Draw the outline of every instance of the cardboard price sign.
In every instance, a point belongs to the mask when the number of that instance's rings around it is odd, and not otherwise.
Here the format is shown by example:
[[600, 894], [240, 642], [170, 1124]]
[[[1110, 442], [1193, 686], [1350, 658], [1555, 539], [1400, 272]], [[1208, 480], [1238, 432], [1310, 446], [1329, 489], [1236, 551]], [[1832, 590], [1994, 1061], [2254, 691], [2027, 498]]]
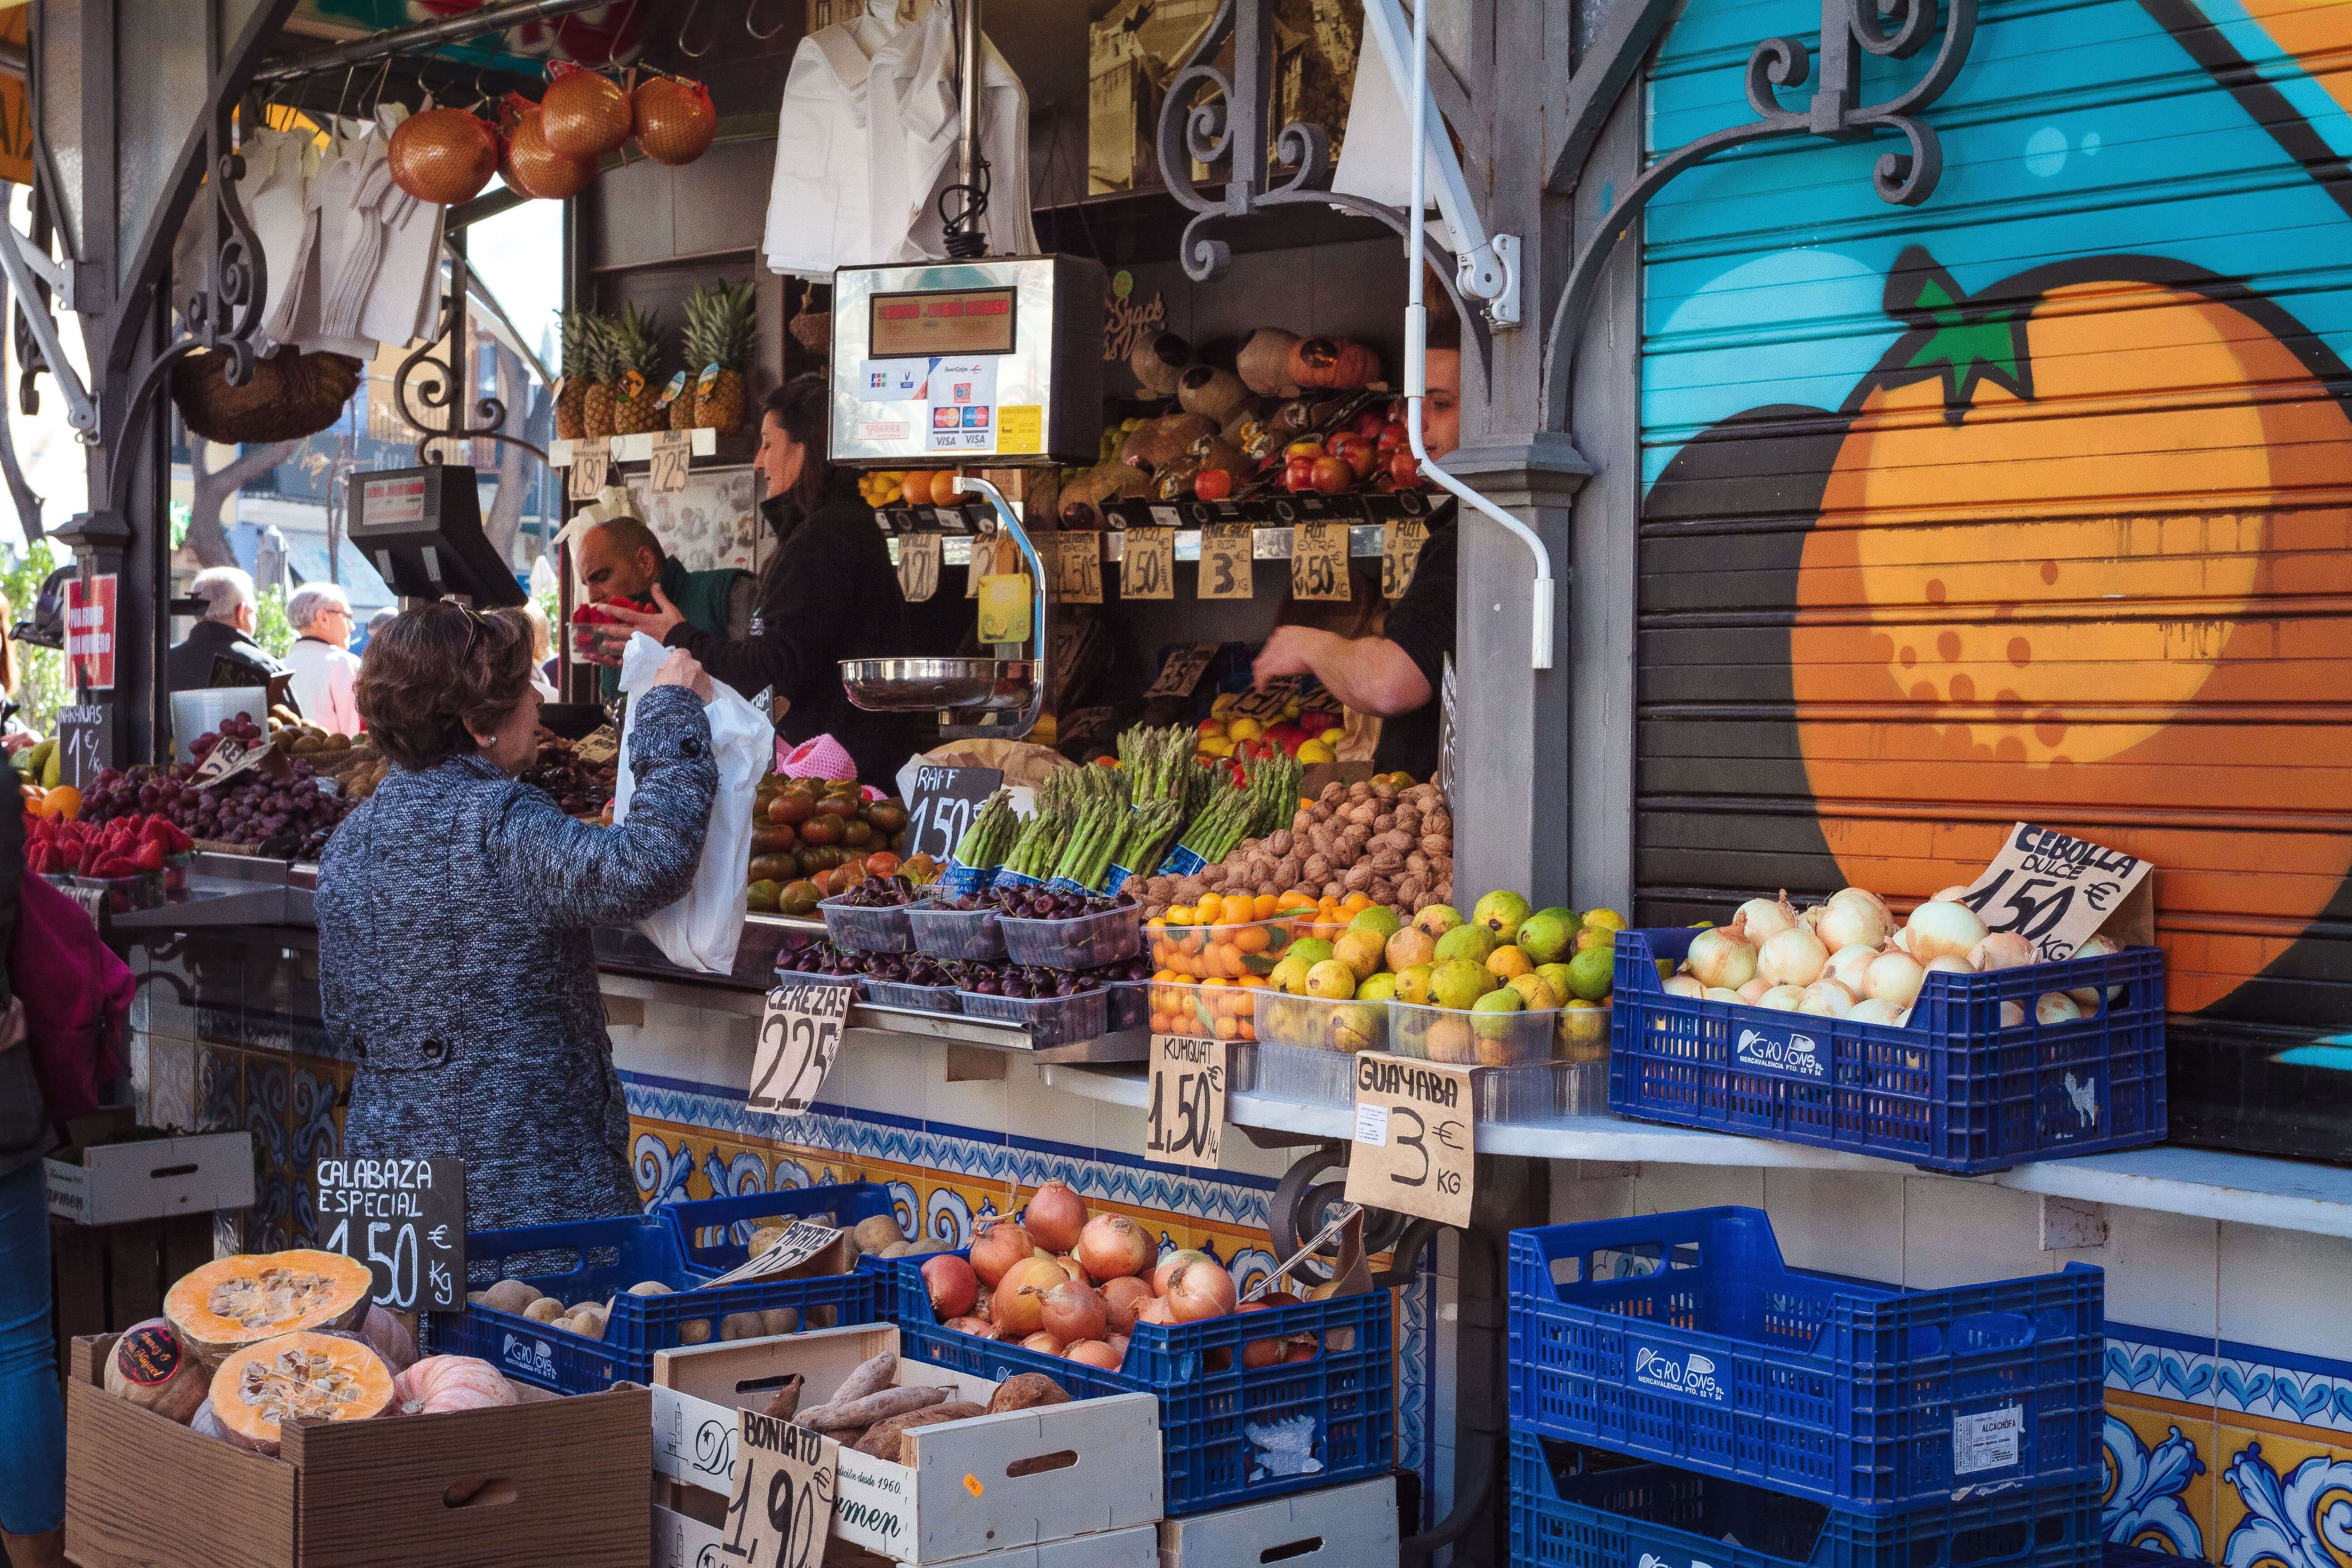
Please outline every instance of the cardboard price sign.
[[317, 1214], [331, 1226], [323, 1247], [368, 1265], [374, 1275], [373, 1302], [401, 1311], [463, 1310], [466, 1305], [467, 1210], [464, 1161], [454, 1158], [406, 1159], [328, 1159], [316, 1163]]
[[610, 454], [610, 437], [582, 438], [572, 443], [572, 461], [569, 470], [567, 494], [571, 500], [593, 501], [605, 486], [609, 470]]
[[922, 603], [930, 600], [938, 591], [942, 551], [941, 534], [930, 531], [917, 531], [898, 538], [898, 576], [903, 597], [908, 603]]
[[1990, 931], [2013, 931], [2033, 943], [2040, 962], [2069, 959], [2082, 943], [2105, 926], [2119, 946], [2146, 945], [2153, 942], [2151, 865], [2127, 853], [2106, 848], [2053, 829], [2021, 822], [2014, 825], [1998, 855], [1959, 900], [1979, 913]]
[[1225, 1113], [1228, 1043], [1222, 1040], [1156, 1034], [1150, 1037], [1150, 1093], [1145, 1153], [1171, 1163], [1216, 1168]]
[[1060, 533], [1055, 539], [1055, 597], [1063, 603], [1102, 604], [1100, 535], [1089, 531], [1076, 531]]
[[1177, 647], [1171, 652], [1155, 679], [1143, 694], [1147, 700], [1166, 697], [1183, 698], [1191, 695], [1202, 676], [1217, 656], [1220, 645], [1213, 643], [1197, 643]]
[[1417, 519], [1405, 518], [1388, 521], [1383, 525], [1382, 566], [1382, 597], [1391, 601], [1402, 598], [1409, 587], [1417, 566], [1418, 558], [1428, 538], [1428, 526]]
[[249, 749], [242, 742], [224, 736], [217, 742], [197, 770], [194, 781], [199, 788], [209, 787], [238, 774], [262, 766], [274, 753], [274, 742], [266, 741]]
[[650, 461], [651, 486], [656, 492], [679, 492], [687, 488], [691, 463], [693, 439], [691, 430], [670, 429], [655, 433]]
[[830, 1531], [838, 1481], [839, 1445], [812, 1429], [749, 1410], [739, 1411], [736, 1448], [736, 1488], [727, 1507], [720, 1555], [752, 1568], [819, 1568]]
[[1357, 1055], [1355, 1124], [1345, 1189], [1347, 1201], [1461, 1226], [1469, 1225], [1474, 1197], [1475, 1161], [1471, 1068], [1374, 1053]]
[[854, 985], [794, 980], [785, 981], [768, 993], [754, 1056], [752, 1077], [746, 1101], [751, 1109], [787, 1116], [803, 1115], [813, 1103], [839, 1049]]
[[1199, 596], [1205, 599], [1248, 599], [1254, 596], [1253, 564], [1254, 531], [1249, 524], [1212, 524], [1202, 528], [1199, 572]]
[[1291, 702], [1297, 700], [1302, 685], [1302, 678], [1295, 675], [1275, 677], [1265, 685], [1243, 693], [1232, 706], [1228, 717], [1255, 719], [1268, 723], [1281, 720]]
[[[799, 1268], [838, 1245], [845, 1234], [841, 1229], [803, 1220], [794, 1220], [777, 1241], [734, 1270], [709, 1282], [712, 1287], [735, 1283], [746, 1279], [780, 1276]], [[830, 1271], [842, 1274], [855, 1266], [855, 1257], [842, 1258], [842, 1267]]]
[[949, 858], [982, 807], [1003, 784], [1002, 770], [920, 765], [917, 769], [914, 789], [908, 804], [908, 817], [905, 840], [907, 854], [928, 853], [942, 864]]
[[1349, 527], [1343, 522], [1301, 522], [1293, 529], [1291, 589], [1294, 599], [1346, 601], [1351, 596], [1348, 565]]
[[1121, 595], [1133, 599], [1173, 599], [1174, 531], [1162, 527], [1131, 527], [1125, 531], [1120, 569]]

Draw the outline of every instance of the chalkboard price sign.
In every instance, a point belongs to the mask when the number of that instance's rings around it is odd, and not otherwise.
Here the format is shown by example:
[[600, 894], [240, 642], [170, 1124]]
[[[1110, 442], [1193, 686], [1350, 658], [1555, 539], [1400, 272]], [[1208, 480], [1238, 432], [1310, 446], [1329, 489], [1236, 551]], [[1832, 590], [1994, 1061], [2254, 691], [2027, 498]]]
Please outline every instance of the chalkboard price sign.
[[58, 735], [60, 756], [60, 777], [64, 783], [85, 794], [97, 774], [112, 765], [112, 729], [106, 721], [106, 709], [100, 704], [68, 705], [59, 710]]
[[982, 805], [1003, 783], [1001, 770], [922, 765], [917, 768], [905, 842], [908, 856], [922, 852], [943, 863], [948, 858]]
[[324, 1247], [368, 1265], [374, 1273], [374, 1303], [400, 1311], [463, 1310], [467, 1295], [467, 1209], [465, 1163], [457, 1158], [406, 1159], [327, 1159], [317, 1163], [318, 1216], [328, 1231]]

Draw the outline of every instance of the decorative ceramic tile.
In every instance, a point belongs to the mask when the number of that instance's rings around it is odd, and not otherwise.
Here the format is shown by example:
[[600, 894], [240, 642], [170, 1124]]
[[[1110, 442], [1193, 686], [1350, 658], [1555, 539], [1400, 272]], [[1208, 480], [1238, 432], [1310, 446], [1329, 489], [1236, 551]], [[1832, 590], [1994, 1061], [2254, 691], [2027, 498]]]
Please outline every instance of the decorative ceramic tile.
[[141, 1114], [144, 1125], [178, 1131], [192, 1131], [198, 1125], [200, 1102], [197, 1089], [196, 1047], [189, 1038], [151, 1034], [146, 1037], [148, 1076], [145, 1099]]
[[2111, 1485], [2105, 1502], [2104, 1538], [2110, 1544], [2130, 1546], [2190, 1559], [2201, 1558], [2214, 1525], [2219, 1473], [2210, 1458], [2218, 1443], [2218, 1426], [2209, 1417], [2200, 1422], [2168, 1412], [2110, 1403], [2103, 1426], [2103, 1442]]
[[2210, 1406], [2217, 1400], [2220, 1381], [2215, 1342], [2123, 1323], [2107, 1323], [2105, 1385], [2110, 1389]]
[[2318, 1568], [2341, 1563], [2347, 1542], [2346, 1493], [2352, 1492], [2352, 1455], [2321, 1443], [2271, 1432], [2231, 1426], [2224, 1419], [2219, 1453], [2228, 1456], [2220, 1490], [2216, 1529], [2205, 1555], [2223, 1568]]

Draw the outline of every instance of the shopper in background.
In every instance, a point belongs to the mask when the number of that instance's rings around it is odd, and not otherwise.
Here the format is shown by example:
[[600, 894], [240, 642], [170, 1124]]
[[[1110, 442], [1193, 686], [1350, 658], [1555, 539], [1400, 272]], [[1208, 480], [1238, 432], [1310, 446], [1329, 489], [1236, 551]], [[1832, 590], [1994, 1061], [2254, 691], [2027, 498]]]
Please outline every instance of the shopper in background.
[[551, 627], [547, 614], [536, 600], [527, 600], [520, 609], [530, 625], [531, 637], [532, 685], [543, 702], [560, 701], [560, 694], [555, 685], [556, 661], [552, 653]]
[[[1437, 491], [1444, 505], [1430, 529], [1406, 593], [1389, 608], [1380, 635], [1352, 639], [1305, 626], [1281, 626], [1269, 637], [1253, 665], [1253, 681], [1261, 686], [1280, 676], [1312, 674], [1349, 710], [1383, 718], [1374, 762], [1377, 772], [1404, 772], [1418, 779], [1433, 778], [1437, 770], [1444, 670], [1454, 648], [1455, 631], [1456, 539], [1455, 507]], [[1432, 321], [1426, 356], [1423, 440], [1430, 458], [1438, 461], [1459, 446], [1460, 348], [1457, 323]]]
[[16, 640], [10, 632], [14, 623], [13, 605], [5, 595], [0, 593], [0, 751], [11, 756], [37, 743], [39, 738], [22, 721], [15, 699], [20, 677]]
[[779, 539], [760, 577], [759, 606], [746, 638], [730, 641], [691, 625], [656, 583], [654, 614], [604, 606], [619, 625], [594, 628], [605, 658], [614, 658], [634, 629], [690, 652], [717, 678], [748, 697], [770, 688], [782, 711], [779, 734], [793, 745], [828, 732], [851, 753], [863, 781], [886, 785], [915, 747], [916, 733], [905, 716], [858, 710], [846, 699], [838, 667], [842, 660], [905, 655], [904, 599], [871, 508], [859, 500], [853, 473], [833, 468], [826, 458], [828, 389], [824, 374], [810, 372], [771, 393], [764, 401], [758, 463], [767, 494], [761, 510]]
[[176, 691], [230, 686], [262, 685], [287, 670], [250, 636], [257, 626], [256, 591], [251, 576], [236, 567], [214, 567], [196, 574], [189, 592], [206, 605], [204, 616], [184, 641], [170, 648], [166, 660], [167, 690]]
[[361, 661], [347, 650], [355, 624], [347, 594], [336, 584], [313, 584], [297, 589], [286, 605], [287, 618], [299, 636], [286, 660], [292, 676], [289, 688], [302, 716], [333, 733], [354, 737], [362, 729], [352, 692]]
[[[12, 1568], [63, 1568], [64, 1426], [52, 1325], [46, 1179], [42, 1158], [54, 1140], [21, 1007], [14, 995], [12, 964], [0, 969], [0, 992], [7, 995], [0, 1022], [0, 1543]], [[0, 959], [13, 955], [23, 863], [23, 802], [15, 769], [0, 760]]]
[[[579, 538], [576, 571], [600, 613], [611, 613], [617, 600], [646, 606], [674, 605], [688, 625], [723, 641], [746, 637], [759, 605], [758, 584], [751, 574], [730, 568], [690, 573], [677, 558], [667, 553], [649, 526], [642, 519], [624, 514], [592, 525]], [[591, 658], [607, 666], [602, 672], [602, 687], [606, 701], [618, 696], [618, 656], [605, 654], [590, 641]]]
[[[398, 612], [395, 607], [388, 606], [377, 610], [371, 617], [366, 626], [365, 638], [370, 641], [396, 617]], [[364, 652], [364, 641], [361, 651]]]
[[509, 610], [483, 615], [444, 601], [407, 610], [370, 642], [357, 687], [358, 709], [394, 769], [336, 831], [321, 858], [314, 900], [326, 1029], [361, 1062], [351, 1092], [344, 1146], [352, 1158], [455, 1156], [467, 1161], [469, 1225], [486, 1230], [639, 1213], [640, 1200], [627, 1158], [627, 1113], [604, 1023], [592, 933], [599, 926], [624, 927], [681, 897], [697, 871], [718, 780], [704, 702], [711, 686], [692, 656], [677, 651], [633, 709], [628, 759], [635, 786], [626, 821], [607, 829], [573, 820], [544, 793], [512, 777], [534, 760], [539, 710], [527, 619]]

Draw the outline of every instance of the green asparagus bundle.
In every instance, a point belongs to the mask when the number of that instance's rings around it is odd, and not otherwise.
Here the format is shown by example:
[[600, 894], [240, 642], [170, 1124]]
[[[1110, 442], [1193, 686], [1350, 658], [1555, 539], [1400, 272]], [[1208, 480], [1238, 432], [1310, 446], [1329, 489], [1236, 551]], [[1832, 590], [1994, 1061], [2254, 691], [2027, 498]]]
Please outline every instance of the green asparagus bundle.
[[982, 805], [950, 855], [957, 864], [976, 868], [994, 868], [1003, 865], [1019, 830], [1020, 821], [1013, 810], [1011, 790], [1000, 787]]
[[1274, 830], [1262, 825], [1274, 821], [1286, 826], [1297, 810], [1299, 768], [1293, 758], [1245, 759], [1242, 763], [1244, 784], [1216, 790], [1188, 827], [1180, 844], [1212, 865], [1222, 860], [1244, 839]]
[[1251, 776], [1253, 795], [1258, 798], [1259, 809], [1247, 836], [1259, 838], [1289, 826], [1299, 806], [1304, 767], [1292, 754], [1281, 752], [1245, 765], [1245, 772]]
[[1056, 861], [1053, 875], [1091, 890], [1100, 889], [1123, 836], [1124, 825], [1129, 814], [1129, 780], [1122, 770], [1089, 765], [1076, 771], [1079, 779], [1074, 793], [1078, 802], [1070, 833]]
[[1135, 725], [1121, 733], [1117, 743], [1123, 772], [1129, 776], [1130, 797], [1138, 804], [1157, 800], [1184, 798], [1195, 753], [1194, 732], [1181, 725], [1155, 730]]
[[1050, 774], [1034, 791], [1034, 811], [1024, 820], [1003, 865], [1005, 870], [1043, 881], [1050, 877], [1069, 832], [1076, 807], [1076, 770], [1065, 769]]
[[1134, 805], [1125, 824], [1120, 846], [1115, 855], [1113, 863], [1126, 868], [1137, 877], [1154, 876], [1185, 821], [1184, 802], [1181, 798], [1143, 801]]

